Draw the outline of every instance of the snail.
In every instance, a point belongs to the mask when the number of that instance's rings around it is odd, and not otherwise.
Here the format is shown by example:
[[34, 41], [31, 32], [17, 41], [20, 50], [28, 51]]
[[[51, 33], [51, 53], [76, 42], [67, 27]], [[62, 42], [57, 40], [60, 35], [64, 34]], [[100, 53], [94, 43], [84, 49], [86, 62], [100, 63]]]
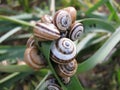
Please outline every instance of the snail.
[[72, 22], [71, 16], [70, 15], [67, 11], [63, 10], [60, 10], [56, 12], [53, 18], [53, 22], [56, 27], [61, 31], [59, 32], [65, 32], [70, 26]]
[[76, 19], [77, 12], [75, 8], [73, 7], [68, 7], [63, 9], [68, 12], [71, 16], [72, 20], [72, 23], [74, 23]]
[[47, 86], [47, 90], [62, 90], [60, 86], [56, 84], [50, 84]]
[[43, 15], [41, 18], [41, 22], [44, 23], [52, 23], [53, 21], [52, 17], [48, 15]]
[[50, 50], [50, 59], [59, 64], [63, 64], [67, 63], [71, 61], [75, 58], [76, 54], [76, 49], [75, 45], [70, 39], [66, 38], [61, 38], [57, 40], [52, 43]]
[[56, 65], [56, 71], [58, 74], [60, 76], [64, 78], [73, 76], [76, 72], [78, 66], [77, 63], [76, 59], [72, 59], [74, 60], [66, 64], [60, 64]]
[[[24, 60], [31, 68], [32, 66], [32, 68], [37, 70], [46, 66], [46, 63], [44, 58], [42, 54], [39, 54], [39, 52], [37, 46], [35, 46], [34, 41], [32, 37], [31, 36], [29, 40], [28, 38], [27, 46], [27, 50], [26, 48], [24, 55]], [[31, 40], [31, 44], [30, 42]]]
[[84, 29], [82, 23], [76, 23], [78, 22], [74, 23], [73, 23], [70, 28], [70, 30], [68, 30], [68, 38], [69, 38], [73, 41], [77, 40], [81, 35], [83, 33]]
[[46, 89], [44, 90], [48, 89], [46, 90], [63, 90], [61, 88], [56, 81], [56, 79], [52, 76], [50, 75], [45, 81]]
[[60, 38], [60, 32], [59, 31], [54, 24], [49, 23], [45, 23], [37, 22], [35, 27], [33, 31], [34, 32], [34, 36], [37, 38], [38, 38], [39, 41], [44, 41], [51, 40], [55, 40], [59, 38]]

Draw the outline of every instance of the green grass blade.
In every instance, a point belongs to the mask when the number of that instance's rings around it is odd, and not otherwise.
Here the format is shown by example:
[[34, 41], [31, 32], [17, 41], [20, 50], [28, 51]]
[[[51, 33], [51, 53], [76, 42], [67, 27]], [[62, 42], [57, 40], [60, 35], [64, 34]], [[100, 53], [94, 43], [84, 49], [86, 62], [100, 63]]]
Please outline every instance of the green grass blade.
[[120, 43], [120, 28], [118, 28], [112, 35], [105, 43], [94, 55], [85, 61], [83, 63], [79, 64], [78, 68], [77, 73], [84, 72], [90, 69], [91, 69], [97, 65], [97, 64], [102, 62], [111, 51], [115, 46], [119, 41]]
[[118, 22], [120, 23], [120, 19], [117, 13], [117, 12], [111, 2], [112, 1], [108, 1], [106, 4], [106, 5], [110, 11], [112, 15], [112, 18], [110, 19], [114, 20], [114, 19]]
[[[6, 59], [8, 60], [9, 59], [15, 59], [16, 57], [23, 58], [23, 55], [25, 50], [25, 46], [0, 46], [0, 55], [1, 53], [0, 57], [0, 61], [2, 61]], [[11, 52], [12, 52], [12, 53], [11, 54]]]
[[114, 30], [115, 30], [113, 26], [107, 22], [104, 21], [100, 19], [92, 18], [88, 18], [84, 19], [78, 20], [78, 22], [82, 22], [85, 30], [85, 34], [87, 32], [95, 31], [93, 30], [101, 31], [114, 32]]
[[3, 65], [0, 65], [0, 72], [6, 72], [10, 73], [15, 72], [30, 72], [34, 70], [27, 65], [5, 65], [7, 66]]
[[17, 27], [13, 29], [8, 32], [2, 36], [0, 38], [0, 43], [1, 43], [9, 37], [15, 33], [21, 30], [23, 28], [19, 27]]
[[85, 14], [89, 14], [93, 12], [95, 9], [96, 11], [98, 7], [99, 7], [108, 1], [110, 0], [99, 0], [94, 6], [88, 9], [85, 13]]
[[19, 24], [23, 24], [21, 25], [33, 27], [35, 26], [25, 21], [17, 19], [11, 17], [0, 15], [0, 19], [9, 21]]
[[11, 74], [4, 78], [0, 80], [0, 89], [3, 90], [5, 90], [3, 88], [9, 87], [14, 84], [16, 83], [14, 82], [16, 82], [22, 78], [23, 78], [29, 75], [31, 72], [27, 73], [29, 72], [25, 73], [22, 73], [16, 72], [12, 74]]

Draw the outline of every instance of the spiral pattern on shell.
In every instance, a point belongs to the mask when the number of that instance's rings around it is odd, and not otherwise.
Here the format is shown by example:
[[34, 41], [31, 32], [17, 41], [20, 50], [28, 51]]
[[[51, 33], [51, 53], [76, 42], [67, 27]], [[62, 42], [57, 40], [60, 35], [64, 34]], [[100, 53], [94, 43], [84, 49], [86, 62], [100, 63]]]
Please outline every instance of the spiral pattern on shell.
[[31, 48], [27, 48], [25, 51], [24, 56], [24, 61], [30, 66], [34, 69], [37, 69], [35, 70], [42, 68], [46, 66], [45, 60], [44, 59], [42, 55], [40, 55], [36, 52], [39, 50], [35, 47], [29, 47]]
[[69, 38], [74, 41], [76, 40], [80, 37], [84, 30], [83, 25], [80, 23], [76, 23], [72, 24], [70, 31], [69, 29], [68, 38]]
[[53, 22], [55, 25], [61, 32], [65, 32], [70, 26], [72, 22], [72, 20], [70, 14], [66, 11], [64, 10], [60, 10], [56, 12], [54, 18], [53, 17]]
[[73, 76], [76, 72], [78, 65], [77, 66], [77, 62], [74, 58], [74, 60], [70, 62], [67, 64], [61, 64], [57, 65], [57, 70], [55, 71], [57, 71], [59, 76], [64, 77], [69, 77]]
[[51, 51], [50, 58], [55, 62], [61, 64], [67, 63], [73, 60], [73, 59], [76, 55], [76, 49], [75, 45], [70, 39], [66, 38], [60, 38], [60, 39], [54, 42], [53, 43], [51, 46]]
[[72, 19], [72, 23], [74, 23], [76, 19], [77, 12], [75, 8], [73, 7], [68, 7], [63, 9], [68, 12], [70, 15]]

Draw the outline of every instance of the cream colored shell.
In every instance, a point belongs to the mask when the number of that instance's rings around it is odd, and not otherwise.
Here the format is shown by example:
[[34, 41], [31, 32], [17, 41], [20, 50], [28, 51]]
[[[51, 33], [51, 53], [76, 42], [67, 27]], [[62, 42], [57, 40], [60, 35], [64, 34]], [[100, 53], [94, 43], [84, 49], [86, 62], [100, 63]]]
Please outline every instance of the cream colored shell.
[[67, 11], [63, 10], [60, 10], [56, 12], [53, 19], [53, 22], [55, 25], [60, 31], [60, 32], [64, 32], [69, 28], [72, 23], [72, 20], [70, 15]]
[[57, 63], [62, 64], [67, 63], [73, 60], [73, 59], [76, 55], [76, 49], [75, 45], [70, 39], [66, 38], [60, 38], [60, 39], [55, 41], [55, 42], [52, 43], [51, 48], [51, 56], [50, 56], [53, 61]]
[[59, 76], [63, 77], [64, 78], [73, 76], [76, 72], [78, 65], [77, 66], [77, 62], [74, 58], [74, 60], [70, 62], [67, 64], [60, 64], [55, 67], [57, 67], [56, 70]]
[[79, 37], [80, 39], [80, 37], [82, 34], [84, 30], [83, 25], [80, 23], [74, 23], [73, 25], [72, 23], [70, 30], [68, 31], [69, 33], [68, 34], [68, 38], [69, 38], [73, 41], [77, 40]]

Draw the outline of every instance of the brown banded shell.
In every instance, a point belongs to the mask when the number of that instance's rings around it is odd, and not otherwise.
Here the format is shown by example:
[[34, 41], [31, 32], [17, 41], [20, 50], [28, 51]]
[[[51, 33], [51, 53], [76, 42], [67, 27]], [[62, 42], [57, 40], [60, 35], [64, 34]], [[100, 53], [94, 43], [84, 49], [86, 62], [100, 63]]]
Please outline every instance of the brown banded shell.
[[34, 47], [30, 47], [25, 50], [24, 56], [24, 60], [28, 65], [34, 69], [36, 69], [37, 70], [46, 66], [46, 63], [44, 57], [40, 54], [38, 54], [38, 49], [37, 48], [33, 46]]
[[33, 35], [30, 37], [29, 38], [27, 41], [27, 45], [26, 43], [27, 48], [31, 47], [35, 45], [35, 40]]
[[70, 39], [66, 38], [61, 38], [57, 40], [52, 43], [51, 48], [50, 58], [55, 62], [60, 64], [64, 64], [69, 62], [73, 60], [76, 55], [76, 49], [75, 45]]
[[56, 80], [53, 76], [49, 76], [45, 81], [45, 85], [47, 86], [45, 90], [47, 89], [48, 90], [63, 90], [61, 88], [56, 81]]
[[68, 32], [68, 38], [69, 38], [73, 41], [77, 40], [81, 35], [83, 33], [84, 29], [82, 23], [73, 23], [71, 26], [70, 30]]
[[74, 58], [74, 60], [70, 62], [67, 64], [58, 64], [57, 66], [57, 70], [56, 70], [59, 76], [63, 77], [64, 78], [73, 76], [76, 72], [78, 65], [77, 66], [77, 62]]
[[76, 19], [77, 12], [75, 8], [73, 7], [68, 7], [63, 9], [68, 12], [70, 15], [72, 19], [72, 23], [74, 23]]
[[60, 32], [59, 31], [54, 24], [48, 24], [39, 22], [35, 24], [37, 25], [36, 26], [33, 31], [34, 31], [34, 35], [37, 39], [38, 38], [39, 41], [46, 41], [51, 40], [55, 40], [59, 38], [60, 38]]
[[44, 23], [52, 23], [53, 21], [52, 17], [48, 15], [43, 15], [41, 18], [41, 22]]
[[53, 22], [55, 25], [60, 31], [61, 32], [65, 32], [70, 26], [72, 22], [71, 16], [70, 15], [67, 11], [63, 10], [60, 10], [56, 12], [53, 19]]
[[62, 90], [60, 86], [54, 83], [55, 84], [51, 83], [53, 84], [49, 84], [47, 87], [47, 90]]

